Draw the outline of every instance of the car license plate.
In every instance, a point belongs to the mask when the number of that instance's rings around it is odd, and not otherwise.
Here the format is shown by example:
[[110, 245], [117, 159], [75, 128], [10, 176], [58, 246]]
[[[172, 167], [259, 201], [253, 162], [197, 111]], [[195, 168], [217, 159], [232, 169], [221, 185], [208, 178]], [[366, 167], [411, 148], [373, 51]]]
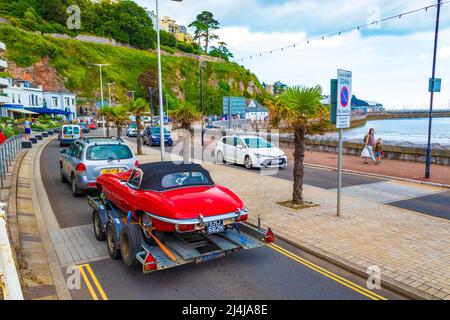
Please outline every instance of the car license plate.
[[200, 263], [212, 260], [226, 256], [225, 255], [224, 251], [219, 253], [214, 253], [199, 257], [195, 259], [195, 263]]
[[123, 171], [122, 169], [116, 168], [113, 168], [109, 169], [103, 169], [101, 170], [101, 174], [115, 174]]
[[218, 221], [213, 221], [208, 223], [207, 230], [207, 234], [219, 233], [224, 231], [225, 230], [223, 221], [221, 220], [216, 220]]
[[64, 139], [71, 139], [72, 137], [72, 135], [64, 135]]

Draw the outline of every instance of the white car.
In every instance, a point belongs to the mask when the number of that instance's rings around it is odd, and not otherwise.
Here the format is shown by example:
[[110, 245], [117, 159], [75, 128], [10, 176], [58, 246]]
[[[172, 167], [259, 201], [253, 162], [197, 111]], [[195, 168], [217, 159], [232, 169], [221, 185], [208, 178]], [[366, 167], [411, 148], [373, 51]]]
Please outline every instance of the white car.
[[133, 122], [129, 124], [126, 129], [126, 136], [129, 137], [137, 137], [137, 123]]
[[215, 148], [216, 159], [218, 163], [232, 163], [243, 164], [247, 169], [256, 168], [280, 168], [285, 167], [289, 164], [287, 158], [284, 152], [267, 141], [266, 140], [256, 136], [227, 136], [220, 139]]

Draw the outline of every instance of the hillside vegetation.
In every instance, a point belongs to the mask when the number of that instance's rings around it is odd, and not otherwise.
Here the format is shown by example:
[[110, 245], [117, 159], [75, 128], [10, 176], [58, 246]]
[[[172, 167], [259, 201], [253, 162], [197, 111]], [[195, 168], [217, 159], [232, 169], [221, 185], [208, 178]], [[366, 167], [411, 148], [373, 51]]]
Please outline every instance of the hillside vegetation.
[[[148, 98], [148, 87], [157, 88], [157, 55], [152, 52], [120, 47], [88, 43], [69, 39], [58, 39], [23, 30], [12, 26], [0, 25], [0, 41], [4, 42], [7, 46], [6, 58], [20, 67], [30, 67], [48, 57], [50, 64], [58, 73], [63, 80], [66, 88], [77, 93], [79, 97], [87, 100], [98, 99], [99, 83], [98, 67], [91, 67], [88, 63], [107, 63], [112, 64], [104, 69], [104, 83], [115, 82], [116, 86], [113, 90], [117, 99], [123, 98], [128, 90], [136, 91], [136, 96]], [[255, 75], [237, 64], [228, 62], [208, 62], [204, 68], [204, 104], [206, 113], [217, 114], [222, 114], [222, 97], [230, 95], [256, 98], [263, 103], [268, 97]], [[198, 108], [200, 104], [199, 83], [199, 64], [197, 60], [191, 58], [170, 56], [162, 56], [163, 71], [164, 93], [169, 95], [169, 108], [173, 109], [182, 104], [189, 104]]]

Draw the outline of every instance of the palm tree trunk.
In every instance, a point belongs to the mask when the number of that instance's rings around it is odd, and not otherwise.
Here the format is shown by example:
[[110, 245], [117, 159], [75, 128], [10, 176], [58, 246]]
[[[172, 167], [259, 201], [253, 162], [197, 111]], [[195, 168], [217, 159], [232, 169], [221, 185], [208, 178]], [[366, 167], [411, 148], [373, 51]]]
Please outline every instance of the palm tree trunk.
[[299, 126], [295, 128], [295, 134], [294, 132], [295, 137], [294, 144], [295, 151], [294, 152], [294, 171], [293, 173], [294, 177], [293, 194], [293, 198], [292, 202], [295, 204], [302, 204], [303, 202], [302, 191], [303, 193], [304, 164], [305, 150], [305, 135], [306, 131], [304, 126]]
[[119, 123], [116, 124], [117, 130], [117, 136], [119, 139], [120, 137], [121, 139], [122, 129]]
[[142, 129], [141, 128], [141, 119], [139, 115], [137, 117], [136, 115], [137, 129], [137, 155], [142, 155], [142, 145], [141, 134], [140, 134]]

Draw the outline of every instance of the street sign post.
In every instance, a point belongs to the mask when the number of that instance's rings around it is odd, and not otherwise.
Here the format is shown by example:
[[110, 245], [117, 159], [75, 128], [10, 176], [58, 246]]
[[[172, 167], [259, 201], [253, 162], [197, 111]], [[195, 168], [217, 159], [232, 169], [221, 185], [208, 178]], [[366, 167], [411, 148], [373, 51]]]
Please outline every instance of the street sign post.
[[342, 181], [342, 168], [343, 146], [343, 128], [350, 128], [351, 118], [351, 110], [352, 88], [352, 72], [338, 69], [338, 73], [337, 82], [337, 107], [336, 126], [339, 130], [339, 146], [338, 169], [338, 184], [337, 188], [338, 192], [337, 197], [337, 216], [339, 217], [341, 213], [341, 203]]

